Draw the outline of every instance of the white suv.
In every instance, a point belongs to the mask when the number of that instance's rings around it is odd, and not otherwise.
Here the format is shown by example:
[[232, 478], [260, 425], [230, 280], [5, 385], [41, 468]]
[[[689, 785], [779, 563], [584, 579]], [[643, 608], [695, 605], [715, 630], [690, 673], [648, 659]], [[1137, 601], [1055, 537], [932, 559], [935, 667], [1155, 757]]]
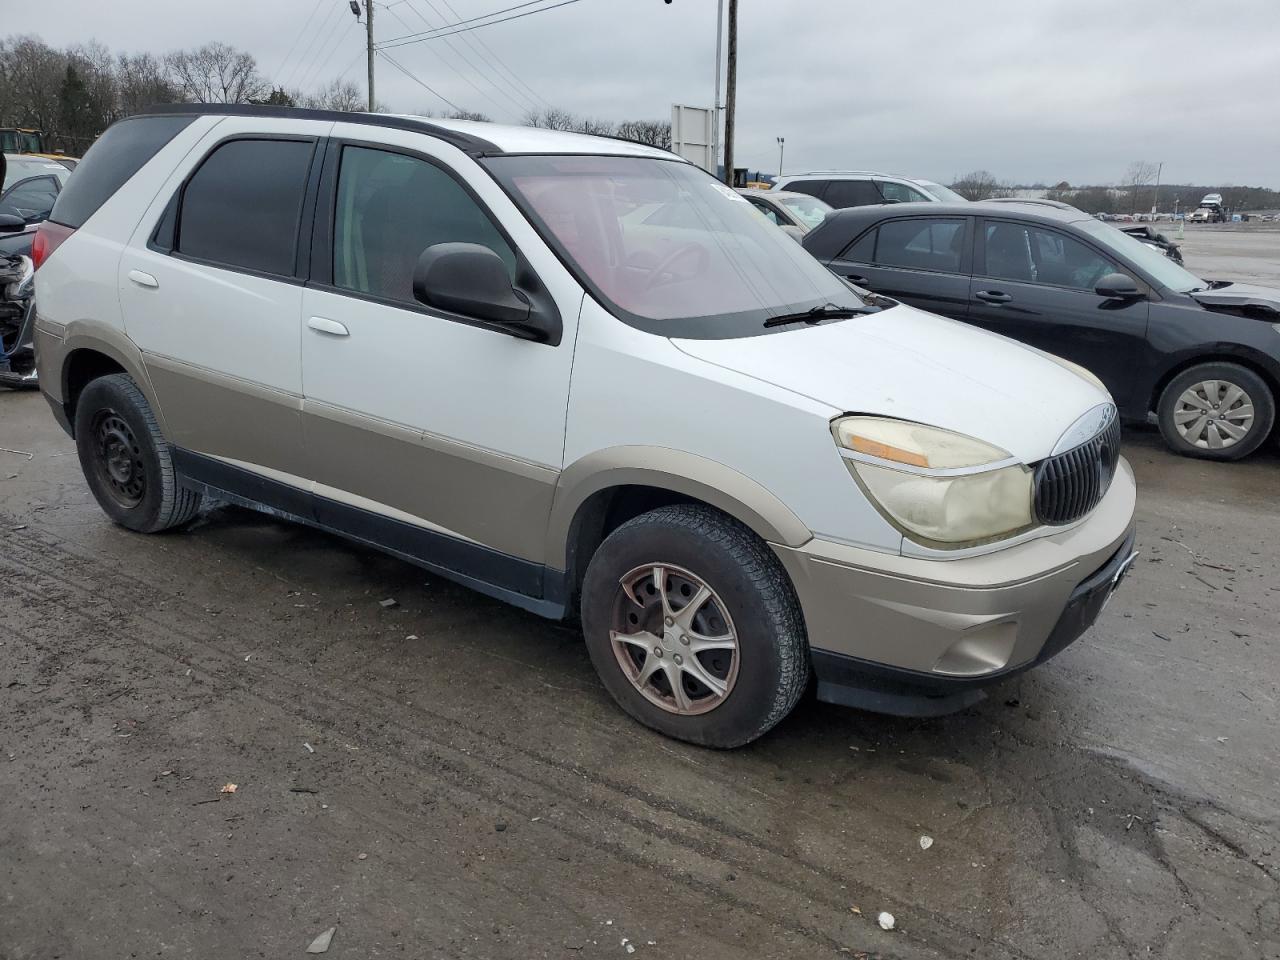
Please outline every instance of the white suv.
[[890, 203], [919, 202], [966, 202], [964, 197], [944, 185], [923, 179], [902, 177], [870, 171], [817, 171], [780, 177], [774, 183], [771, 189], [803, 193], [819, 198], [835, 209]]
[[74, 436], [88, 484], [109, 518], [135, 531], [156, 532], [190, 521], [205, 495], [244, 503], [366, 543], [548, 618], [580, 613], [588, 649], [605, 687], [634, 718], [669, 735], [720, 748], [747, 743], [791, 711], [813, 670], [819, 698], [897, 713], [938, 713], [972, 702], [980, 685], [1040, 662], [1076, 638], [1094, 619], [1132, 557], [1135, 491], [1109, 395], [1087, 372], [1007, 340], [858, 291], [829, 272], [731, 190], [675, 155], [629, 142], [497, 125], [271, 108], [185, 106], [116, 123], [87, 154], [35, 244], [39, 380], [59, 421]]

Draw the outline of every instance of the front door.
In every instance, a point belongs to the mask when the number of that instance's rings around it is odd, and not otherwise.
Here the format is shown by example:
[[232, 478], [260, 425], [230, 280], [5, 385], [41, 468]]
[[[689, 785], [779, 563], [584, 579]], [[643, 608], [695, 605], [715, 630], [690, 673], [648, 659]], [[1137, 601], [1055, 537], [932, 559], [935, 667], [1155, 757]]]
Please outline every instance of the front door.
[[965, 319], [969, 300], [968, 252], [971, 217], [913, 217], [886, 221], [859, 237], [841, 256], [829, 264], [830, 269], [858, 285], [928, 311], [957, 319]]
[[1093, 288], [1108, 273], [1126, 273], [1113, 261], [1083, 241], [1052, 228], [1026, 222], [985, 219], [981, 224], [967, 321], [1073, 361], [1090, 370], [1104, 382], [1122, 410], [1130, 407], [1139, 384], [1133, 374], [1143, 365], [1149, 307], [1147, 299], [1120, 300], [1098, 296]]
[[[536, 595], [538, 584], [515, 581], [544, 560], [544, 540], [553, 492], [562, 464], [570, 372], [582, 292], [489, 175], [455, 148], [409, 132], [382, 130], [387, 145], [360, 143], [368, 128], [338, 124], [329, 147], [317, 212], [311, 280], [303, 294], [303, 355], [304, 433], [321, 516], [334, 514], [333, 526], [349, 528], [362, 517], [379, 526], [385, 541], [390, 520], [406, 539], [406, 554], [422, 555], [412, 544], [429, 544], [440, 563], [450, 569]], [[476, 242], [496, 251], [512, 274], [531, 270], [556, 304], [564, 327], [559, 345], [526, 340], [416, 301], [413, 291], [413, 269], [426, 247], [440, 242]]]

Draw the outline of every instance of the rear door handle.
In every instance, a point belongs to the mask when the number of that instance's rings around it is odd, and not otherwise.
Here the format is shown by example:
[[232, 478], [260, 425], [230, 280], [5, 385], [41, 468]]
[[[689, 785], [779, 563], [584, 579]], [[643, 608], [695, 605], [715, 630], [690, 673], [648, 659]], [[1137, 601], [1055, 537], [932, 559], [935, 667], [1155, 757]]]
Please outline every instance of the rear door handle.
[[136, 269], [128, 271], [127, 276], [129, 280], [141, 287], [153, 289], [158, 288], [158, 280], [152, 275]]
[[866, 286], [868, 282], [867, 278], [863, 276], [854, 274], [846, 274], [846, 278], [850, 281], [861, 286]]
[[347, 327], [341, 323], [327, 318], [313, 316], [308, 319], [307, 324], [309, 328], [318, 332], [339, 337], [345, 337], [349, 335], [349, 331]]
[[978, 299], [982, 300], [989, 303], [1006, 303], [1011, 301], [1012, 297], [1008, 294], [997, 291], [978, 291], [973, 295]]

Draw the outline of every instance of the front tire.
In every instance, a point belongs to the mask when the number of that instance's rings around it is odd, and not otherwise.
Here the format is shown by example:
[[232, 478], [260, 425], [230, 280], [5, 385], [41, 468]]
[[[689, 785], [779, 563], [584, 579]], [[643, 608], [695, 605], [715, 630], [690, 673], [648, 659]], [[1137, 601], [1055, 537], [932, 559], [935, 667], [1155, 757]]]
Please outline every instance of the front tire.
[[1251, 370], [1234, 363], [1215, 362], [1196, 365], [1175, 376], [1162, 392], [1157, 408], [1160, 429], [1168, 446], [1177, 453], [1187, 456], [1224, 461], [1238, 460], [1255, 451], [1271, 432], [1275, 418], [1275, 398], [1265, 382]]
[[104, 512], [115, 522], [136, 532], [155, 533], [186, 523], [197, 513], [201, 500], [199, 493], [180, 487], [168, 444], [161, 434], [149, 404], [135, 382], [126, 374], [113, 374], [90, 381], [81, 394], [75, 408], [75, 438], [81, 466], [89, 486]]
[[679, 503], [643, 514], [613, 530], [591, 559], [583, 585], [581, 615], [589, 654], [604, 686], [624, 710], [641, 723], [674, 738], [714, 748], [738, 747], [758, 738], [782, 720], [798, 702], [808, 679], [808, 648], [800, 609], [783, 568], [764, 542], [741, 523], [707, 506]]

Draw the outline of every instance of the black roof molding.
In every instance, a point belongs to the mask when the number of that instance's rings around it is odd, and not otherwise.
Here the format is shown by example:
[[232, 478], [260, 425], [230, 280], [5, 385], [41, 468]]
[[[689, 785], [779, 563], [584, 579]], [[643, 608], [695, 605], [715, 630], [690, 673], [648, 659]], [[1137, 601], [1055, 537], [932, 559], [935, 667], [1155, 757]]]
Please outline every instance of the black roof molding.
[[283, 118], [353, 123], [419, 132], [447, 142], [474, 158], [501, 154], [505, 152], [495, 144], [481, 137], [436, 125], [426, 120], [380, 114], [311, 109], [272, 105], [238, 104], [175, 103], [150, 106], [137, 116], [156, 115], [214, 115]]

